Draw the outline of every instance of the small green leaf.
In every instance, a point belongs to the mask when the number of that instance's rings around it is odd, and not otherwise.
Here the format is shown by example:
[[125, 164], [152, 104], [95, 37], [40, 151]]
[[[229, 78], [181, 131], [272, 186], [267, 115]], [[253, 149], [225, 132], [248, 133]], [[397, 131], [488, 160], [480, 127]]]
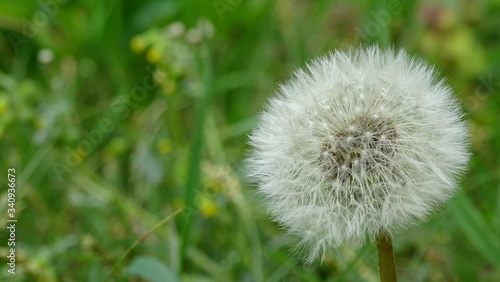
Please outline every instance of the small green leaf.
[[129, 275], [134, 275], [152, 282], [163, 282], [167, 281], [172, 282], [176, 282], [180, 281], [177, 276], [173, 273], [165, 263], [154, 257], [141, 256], [134, 259], [128, 267], [127, 266], [126, 273]]

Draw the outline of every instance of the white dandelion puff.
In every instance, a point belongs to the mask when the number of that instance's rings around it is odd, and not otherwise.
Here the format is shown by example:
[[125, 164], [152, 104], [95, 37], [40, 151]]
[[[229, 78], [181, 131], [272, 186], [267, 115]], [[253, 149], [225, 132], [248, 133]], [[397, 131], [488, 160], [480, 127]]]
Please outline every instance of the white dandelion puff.
[[459, 106], [450, 89], [443, 80], [437, 79], [435, 71], [423, 61], [411, 57], [403, 51], [382, 50], [374, 46], [347, 52], [338, 51], [310, 63], [306, 70], [297, 70], [292, 78], [281, 86], [276, 96], [270, 100], [266, 110], [261, 115], [259, 125], [249, 137], [253, 150], [248, 160], [250, 170], [249, 177], [258, 187], [273, 218], [289, 232], [302, 238], [299, 246], [305, 247], [307, 261], [323, 257], [328, 248], [348, 244], [357, 248], [367, 237], [373, 240], [381, 229], [391, 234], [425, 218], [438, 206], [447, 200], [457, 188], [456, 179], [465, 168], [469, 158], [467, 129]]

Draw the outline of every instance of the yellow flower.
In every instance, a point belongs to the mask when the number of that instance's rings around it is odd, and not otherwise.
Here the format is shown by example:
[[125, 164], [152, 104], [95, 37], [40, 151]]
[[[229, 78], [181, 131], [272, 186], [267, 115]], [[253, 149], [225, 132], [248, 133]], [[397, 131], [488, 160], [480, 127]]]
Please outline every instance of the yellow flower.
[[218, 206], [212, 201], [211, 200], [207, 200], [203, 202], [200, 207], [200, 213], [206, 218], [211, 218], [217, 215], [219, 210]]
[[135, 53], [139, 53], [145, 50], [145, 49], [147, 45], [145, 41], [141, 36], [137, 35], [133, 37], [130, 42], [130, 47]]
[[168, 95], [172, 95], [176, 93], [177, 89], [177, 85], [175, 81], [171, 79], [167, 79], [161, 84], [161, 88], [164, 93]]
[[73, 152], [73, 160], [74, 160], [78, 163], [76, 164], [80, 164], [86, 159], [87, 155], [84, 151], [79, 148], [77, 148], [77, 150]]
[[8, 101], [5, 96], [1, 95], [3, 96], [0, 96], [0, 116], [1, 116], [5, 113], [7, 108], [8, 108]]
[[157, 145], [157, 149], [160, 154], [168, 154], [172, 149], [172, 145], [169, 139], [163, 139], [159, 141]]
[[149, 48], [146, 54], [146, 59], [149, 63], [154, 64], [156, 64], [160, 62], [162, 57], [162, 53], [160, 49], [154, 47], [150, 47], [152, 48]]

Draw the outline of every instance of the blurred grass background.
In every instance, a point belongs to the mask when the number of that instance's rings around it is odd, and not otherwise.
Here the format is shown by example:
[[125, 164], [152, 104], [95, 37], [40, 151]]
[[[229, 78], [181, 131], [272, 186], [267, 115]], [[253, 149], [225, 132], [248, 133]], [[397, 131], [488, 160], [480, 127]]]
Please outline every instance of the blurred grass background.
[[[290, 252], [294, 241], [269, 219], [252, 186], [245, 181], [242, 161], [248, 149], [247, 135], [255, 125], [258, 113], [277, 86], [310, 59], [329, 51], [378, 42], [384, 46], [403, 47], [433, 63], [452, 86], [463, 103], [470, 126], [473, 157], [459, 193], [427, 222], [405, 231], [394, 239], [397, 266], [401, 281], [500, 281], [500, 1], [385, 1], [377, 2], [256, 0], [172, 1], [25, 0], [0, 2], [0, 216], [7, 218], [6, 169], [13, 167], [17, 169], [17, 262], [15, 276], [7, 273], [8, 237], [5, 220], [0, 220], [0, 281], [378, 281], [376, 248], [369, 244], [359, 250], [345, 248], [331, 252], [322, 264], [305, 265]], [[180, 208], [184, 210], [165, 224], [152, 228]], [[141, 240], [130, 253], [125, 253], [137, 240]]]

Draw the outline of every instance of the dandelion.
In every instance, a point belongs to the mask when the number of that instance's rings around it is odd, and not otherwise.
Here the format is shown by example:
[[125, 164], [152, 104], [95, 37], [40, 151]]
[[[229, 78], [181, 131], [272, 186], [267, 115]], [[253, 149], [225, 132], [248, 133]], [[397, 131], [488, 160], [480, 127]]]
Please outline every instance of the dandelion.
[[395, 233], [424, 219], [437, 207], [448, 199], [457, 188], [457, 178], [465, 168], [469, 157], [466, 126], [459, 106], [450, 89], [443, 80], [437, 79], [435, 71], [423, 61], [411, 57], [401, 50], [383, 50], [374, 46], [346, 52], [338, 51], [310, 63], [306, 70], [297, 70], [293, 78], [281, 85], [276, 97], [272, 98], [260, 119], [260, 123], [250, 137], [250, 143], [254, 148], [248, 160], [250, 169], [249, 178], [256, 183], [274, 219], [290, 233], [301, 238], [299, 245], [305, 252], [307, 261], [322, 259], [329, 248], [344, 245], [359, 247], [367, 238], [380, 244]]

